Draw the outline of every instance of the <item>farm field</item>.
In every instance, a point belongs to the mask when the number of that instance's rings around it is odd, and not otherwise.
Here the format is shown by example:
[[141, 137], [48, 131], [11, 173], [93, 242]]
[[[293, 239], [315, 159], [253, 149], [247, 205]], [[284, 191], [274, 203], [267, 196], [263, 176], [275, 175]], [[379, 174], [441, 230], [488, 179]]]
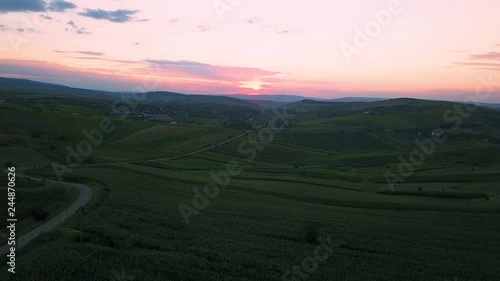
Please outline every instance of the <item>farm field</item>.
[[[251, 128], [227, 126], [216, 116], [208, 118], [205, 114], [181, 117], [190, 122], [174, 124], [141, 120], [138, 116], [122, 118], [97, 108], [100, 100], [67, 98], [62, 100], [69, 106], [51, 106], [51, 96], [35, 103], [30, 96], [6, 97], [0, 116], [2, 130], [0, 152], [5, 166], [16, 165], [22, 173], [49, 180], [59, 179], [51, 165], [54, 161], [64, 165], [68, 147], [77, 147], [82, 140], [82, 130], [93, 130], [106, 117], [117, 127], [77, 165], [63, 175], [63, 182], [86, 184], [93, 189], [93, 198], [83, 213], [77, 214], [53, 231], [44, 234], [18, 252], [16, 280], [77, 280], [164, 280], [166, 275], [168, 280], [283, 280], [285, 274], [314, 254], [316, 248], [329, 241], [328, 256], [307, 280], [498, 280], [500, 259], [500, 189], [498, 123], [500, 113], [478, 111], [477, 123], [467, 125], [474, 133], [449, 134], [451, 139], [437, 146], [414, 171], [391, 189], [385, 173], [399, 174], [401, 159], [407, 159], [417, 147], [414, 140], [423, 140], [433, 131], [427, 124], [444, 105], [436, 103], [421, 123], [407, 107], [404, 114], [398, 112], [400, 103], [421, 108], [419, 101], [376, 102], [370, 112], [382, 111], [372, 119], [357, 112], [359, 105], [353, 105], [353, 112], [327, 118], [315, 116], [329, 107], [293, 104], [288, 107], [307, 106], [307, 113], [294, 113], [293, 124], [275, 133], [272, 139], [259, 139], [259, 131], [273, 129], [256, 122]], [[39, 183], [19, 178], [20, 233], [37, 226], [30, 209], [42, 209], [55, 215], [79, 195], [57, 183]], [[228, 171], [228, 163], [237, 164], [239, 173], [226, 177], [220, 175]], [[209, 183], [220, 185], [219, 192], [205, 195]], [[269, 118], [268, 112], [263, 111], [248, 119]], [[9, 278], [4, 265], [0, 270], [0, 279]], [[488, 133], [476, 134], [490, 126]], [[154, 106], [145, 102], [146, 109]]]
[[[193, 216], [189, 226], [185, 225], [177, 207], [180, 202], [189, 203], [193, 198], [192, 188], [199, 188], [200, 184], [172, 179], [168, 174], [153, 177], [146, 173], [128, 172], [115, 168], [81, 168], [73, 175], [89, 182], [106, 182], [106, 197], [96, 208], [84, 216], [84, 244], [77, 242], [78, 219], [72, 220], [58, 231], [46, 235], [24, 252], [18, 264], [24, 268], [19, 278], [28, 279], [50, 280], [50, 275], [42, 272], [57, 272], [62, 279], [84, 280], [102, 278], [103, 272], [112, 278], [114, 270], [126, 273], [140, 280], [156, 280], [161, 276], [168, 276], [175, 280], [185, 280], [193, 278], [247, 280], [279, 280], [284, 272], [310, 255], [316, 246], [307, 242], [304, 237], [304, 227], [312, 223], [317, 223], [321, 237], [330, 235], [338, 246], [331, 257], [317, 271], [312, 280], [325, 280], [350, 276], [350, 280], [365, 280], [372, 277], [381, 280], [400, 280], [412, 275], [415, 280], [444, 280], [460, 276], [466, 280], [493, 280], [498, 276], [499, 226], [500, 212], [476, 212], [465, 206], [458, 211], [397, 210], [362, 207], [345, 207], [305, 200], [302, 196], [287, 198], [252, 188], [254, 183], [250, 181], [244, 190], [231, 186], [223, 190], [199, 215]], [[66, 271], [59, 271], [54, 259], [64, 261], [68, 267]]]
[[[19, 221], [16, 228], [17, 234], [22, 235], [26, 233], [57, 215], [69, 207], [78, 197], [78, 191], [69, 185], [53, 182], [43, 182], [35, 181], [23, 178], [18, 178], [17, 182], [21, 188], [17, 189], [17, 198], [16, 203], [18, 207], [16, 214]], [[2, 212], [2, 221], [0, 235], [0, 245], [4, 245], [7, 241], [8, 233], [6, 226], [7, 216], [7, 212]], [[7, 188], [0, 188], [2, 194], [7, 194]], [[6, 182], [1, 186], [7, 186]]]

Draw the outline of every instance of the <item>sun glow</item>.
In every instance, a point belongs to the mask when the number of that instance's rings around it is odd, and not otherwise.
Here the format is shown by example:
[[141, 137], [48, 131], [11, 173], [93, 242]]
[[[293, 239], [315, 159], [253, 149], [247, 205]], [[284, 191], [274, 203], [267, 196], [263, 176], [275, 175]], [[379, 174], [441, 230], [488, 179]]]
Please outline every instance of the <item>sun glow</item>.
[[263, 83], [259, 81], [255, 80], [251, 81], [242, 82], [240, 83], [240, 87], [245, 88], [253, 89], [254, 91], [258, 91], [262, 89], [262, 87]]

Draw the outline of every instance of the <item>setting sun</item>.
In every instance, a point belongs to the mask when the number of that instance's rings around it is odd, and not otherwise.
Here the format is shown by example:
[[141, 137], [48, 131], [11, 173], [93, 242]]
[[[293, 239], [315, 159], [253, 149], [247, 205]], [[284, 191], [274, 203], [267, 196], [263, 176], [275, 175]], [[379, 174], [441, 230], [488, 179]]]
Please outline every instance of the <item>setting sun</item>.
[[263, 83], [259, 81], [253, 80], [254, 81], [241, 82], [239, 87], [252, 89], [256, 91], [263, 89], [262, 88]]

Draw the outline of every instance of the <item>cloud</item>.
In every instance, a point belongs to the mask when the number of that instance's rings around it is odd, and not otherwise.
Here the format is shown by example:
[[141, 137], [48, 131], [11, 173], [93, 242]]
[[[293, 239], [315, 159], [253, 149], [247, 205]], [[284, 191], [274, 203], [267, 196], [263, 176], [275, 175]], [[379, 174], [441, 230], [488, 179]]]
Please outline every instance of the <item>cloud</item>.
[[108, 11], [100, 9], [86, 9], [85, 11], [78, 14], [98, 20], [107, 20], [113, 22], [120, 23], [134, 21], [147, 21], [147, 19], [143, 19], [139, 20], [132, 17], [134, 15], [139, 11], [135, 10], [125, 10], [121, 9], [113, 11]]
[[93, 34], [90, 32], [86, 31], [86, 28], [82, 28], [84, 27], [77, 29], [76, 32], [78, 34]]
[[172, 18], [174, 19], [170, 19], [168, 22], [169, 24], [173, 24], [177, 23], [181, 21], [181, 19], [177, 18]]
[[[61, 53], [87, 55], [85, 56], [68, 56], [68, 57], [81, 60], [97, 60], [110, 62], [122, 64], [134, 65], [141, 64], [146, 64], [142, 61], [123, 60], [119, 59], [112, 59], [104, 57], [105, 53], [96, 52], [84, 51], [80, 52], [66, 51], [62, 51], [56, 50], [53, 52]], [[96, 55], [92, 55], [88, 53], [93, 53]], [[102, 55], [99, 54], [104, 54]]]
[[135, 81], [125, 74], [116, 73], [111, 75], [107, 70], [97, 69], [92, 71], [73, 68], [48, 62], [20, 60], [12, 60], [0, 59], [0, 76], [5, 77], [10, 77], [23, 78], [52, 83], [56, 83], [76, 87], [117, 91], [130, 91], [137, 87], [143, 81]]
[[251, 18], [243, 20], [242, 21], [246, 23], [251, 25], [256, 24], [262, 24], [263, 22], [263, 20], [262, 19], [257, 17], [252, 17], [254, 18]]
[[245, 19], [237, 21], [240, 22], [250, 25], [262, 28], [263, 29], [271, 30], [273, 32], [278, 35], [294, 34], [298, 34], [301, 30], [298, 28], [292, 28], [284, 27], [280, 25], [267, 23], [261, 18], [257, 17], [254, 17]]
[[219, 65], [214, 65], [191, 61], [183, 60], [178, 61], [164, 60], [144, 60], [144, 61], [162, 69], [165, 73], [167, 75], [178, 77], [187, 76], [187, 77], [196, 78], [218, 80], [224, 80], [233, 82], [250, 81], [260, 77], [272, 76], [282, 74], [279, 72], [269, 71], [257, 68], [247, 67], [239, 67]]
[[457, 62], [456, 64], [460, 65], [473, 66], [493, 67], [500, 67], [500, 63], [490, 63], [472, 62]]
[[85, 27], [79, 27], [75, 24], [73, 20], [71, 20], [67, 22], [67, 26], [68, 25], [72, 28], [66, 28], [65, 30], [69, 32], [74, 32], [78, 34], [93, 34], [89, 32], [87, 32]]
[[274, 32], [277, 34], [298, 34], [300, 31], [300, 29], [279, 29]]
[[500, 60], [500, 52], [488, 52], [490, 53], [476, 54], [472, 54], [470, 55], [470, 59], [479, 60]]
[[495, 63], [475, 62], [456, 62], [455, 65], [460, 65], [470, 69], [477, 69], [493, 71], [500, 71], [500, 63]]
[[40, 17], [41, 17], [48, 20], [52, 20], [53, 18], [53, 17], [43, 14], [41, 14]]
[[199, 25], [196, 27], [198, 31], [203, 32], [207, 32], [211, 30], [211, 26], [209, 25]]
[[0, 31], [4, 31], [9, 30], [11, 29], [6, 26], [2, 24], [0, 24]]
[[105, 53], [92, 51], [67, 51], [55, 50], [53, 51], [59, 53], [76, 54], [80, 54], [92, 56], [101, 56], [105, 55]]
[[73, 20], [71, 20], [67, 22], [67, 24], [74, 28], [78, 28], [77, 27]]
[[62, 12], [69, 9], [74, 9], [78, 6], [70, 2], [62, 0], [58, 0], [52, 1], [48, 3], [43, 0], [0, 0], [0, 13], [17, 12], [40, 12], [47, 11]]
[[17, 28], [16, 31], [24, 33], [24, 32], [31, 33], [38, 31], [34, 28]]
[[69, 9], [75, 9], [77, 6], [74, 4], [70, 2], [62, 0], [51, 1], [47, 6], [47, 9], [51, 11], [60, 12], [62, 12]]
[[[489, 52], [476, 54], [469, 54], [466, 61], [454, 62], [454, 65], [459, 66], [469, 69], [477, 69], [493, 71], [500, 71], [500, 52], [493, 51]], [[495, 46], [500, 46], [500, 44], [495, 44]]]
[[1, 0], [0, 3], [0, 13], [17, 12], [26, 12], [41, 11], [45, 11], [45, 7], [46, 3], [42, 0]]

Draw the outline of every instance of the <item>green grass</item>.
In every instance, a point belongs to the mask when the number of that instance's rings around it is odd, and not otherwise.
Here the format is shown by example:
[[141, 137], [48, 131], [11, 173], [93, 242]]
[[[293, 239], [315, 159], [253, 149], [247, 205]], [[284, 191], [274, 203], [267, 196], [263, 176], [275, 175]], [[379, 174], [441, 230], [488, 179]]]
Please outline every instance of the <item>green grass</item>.
[[[113, 277], [112, 270], [123, 271], [139, 280], [157, 280], [166, 276], [173, 280], [279, 280], [284, 272], [312, 255], [315, 247], [303, 239], [303, 226], [319, 221], [319, 236], [331, 235], [334, 240], [343, 244], [312, 276], [313, 280], [333, 280], [349, 276], [350, 280], [441, 280], [457, 275], [466, 280], [494, 280], [498, 274], [499, 228], [497, 222], [500, 214], [403, 210], [398, 211], [341, 207], [289, 199], [267, 193], [258, 193], [230, 188], [224, 190], [197, 216], [193, 217], [190, 226], [185, 226], [177, 208], [178, 203], [189, 203], [193, 197], [192, 188], [200, 186], [137, 173], [129, 173], [114, 169], [85, 169], [77, 171], [78, 176], [97, 179], [108, 183], [109, 195], [104, 202], [83, 217], [85, 243], [80, 244], [78, 239], [79, 219], [71, 220], [68, 226], [26, 249], [18, 259], [19, 272], [16, 277], [22, 279], [50, 280], [51, 276], [57, 275], [59, 280], [101, 280]], [[284, 185], [264, 189], [277, 192], [286, 189]], [[296, 195], [303, 196], [308, 192], [296, 190]], [[3, 269], [0, 274], [5, 278], [7, 272]], [[59, 263], [66, 265], [63, 270]]]
[[46, 157], [36, 150], [31, 148], [21, 147], [4, 146], [0, 146], [0, 159], [4, 160], [4, 163], [0, 163], [4, 167], [7, 162], [11, 162], [13, 166], [41, 166], [48, 165], [49, 161]]
[[[494, 138], [500, 134], [500, 118], [489, 111], [478, 110], [459, 132], [447, 130], [454, 138], [442, 145], [403, 183], [398, 184], [395, 192], [390, 192], [384, 176], [385, 171], [398, 172], [399, 155], [406, 157], [417, 147], [413, 142], [429, 135], [433, 126], [441, 125], [442, 112], [450, 106], [444, 103], [409, 100], [394, 100], [385, 102], [331, 105], [310, 103], [303, 105], [307, 112], [297, 112], [292, 126], [276, 135], [273, 143], [259, 142], [254, 161], [242, 149], [256, 146], [247, 136], [193, 155], [174, 159], [150, 160], [182, 155], [223, 141], [240, 134], [241, 130], [224, 128], [220, 119], [190, 116], [178, 119], [195, 125], [168, 125], [141, 121], [136, 119], [111, 117], [116, 128], [92, 153], [92, 161], [78, 167], [64, 178], [68, 181], [89, 184], [95, 196], [84, 215], [76, 215], [56, 230], [42, 236], [19, 253], [17, 280], [104, 280], [116, 280], [113, 270], [133, 276], [135, 280], [281, 280], [282, 274], [312, 255], [316, 246], [304, 234], [304, 229], [313, 224], [319, 237], [329, 235], [342, 245], [307, 280], [454, 280], [498, 280], [500, 257], [500, 203], [488, 199], [499, 195], [499, 145], [468, 137], [479, 135]], [[107, 116], [85, 103], [83, 99], [42, 103], [35, 95], [15, 102], [7, 95], [0, 107], [0, 139], [9, 144], [0, 148], [0, 156], [26, 168], [37, 166], [29, 172], [44, 178], [54, 178], [54, 172], [47, 165], [53, 160], [64, 161], [66, 146], [74, 146], [82, 139], [81, 130], [97, 128], [99, 120]], [[45, 208], [54, 214], [75, 198], [59, 186], [45, 187], [36, 182], [20, 179], [19, 203], [22, 232], [36, 225], [28, 219], [30, 207]], [[192, 205], [195, 188], [201, 189], [213, 180], [209, 174], [225, 170], [227, 161], [237, 161], [242, 167], [241, 174], [231, 177], [231, 182], [186, 226], [178, 208], [180, 203]], [[8, 279], [4, 266], [0, 271], [0, 280]], [[80, 221], [84, 227], [80, 244]], [[205, 103], [200, 110], [212, 110]], [[190, 106], [197, 107], [195, 101], [189, 101]], [[264, 120], [267, 115], [257, 115]]]
[[[16, 180], [17, 184], [15, 201], [16, 217], [18, 221], [16, 224], [16, 233], [18, 237], [26, 233], [54, 217], [66, 209], [77, 200], [79, 194], [78, 190], [68, 184], [64, 184], [51, 182], [44, 183], [32, 182], [30, 187], [30, 180]], [[7, 229], [5, 227], [7, 216], [7, 212], [3, 212], [0, 218], [2, 222], [0, 234], [0, 245], [6, 242]], [[7, 188], [1, 188], [2, 195], [6, 197], [7, 193]]]
[[361, 132], [354, 132], [347, 134], [339, 132], [330, 132], [319, 129], [309, 129], [307, 130], [291, 130], [277, 135], [276, 141], [302, 146], [331, 151], [333, 152], [342, 151], [353, 151], [351, 150], [365, 151], [382, 150], [380, 151], [390, 150], [391, 147], [375, 136], [369, 133]]

